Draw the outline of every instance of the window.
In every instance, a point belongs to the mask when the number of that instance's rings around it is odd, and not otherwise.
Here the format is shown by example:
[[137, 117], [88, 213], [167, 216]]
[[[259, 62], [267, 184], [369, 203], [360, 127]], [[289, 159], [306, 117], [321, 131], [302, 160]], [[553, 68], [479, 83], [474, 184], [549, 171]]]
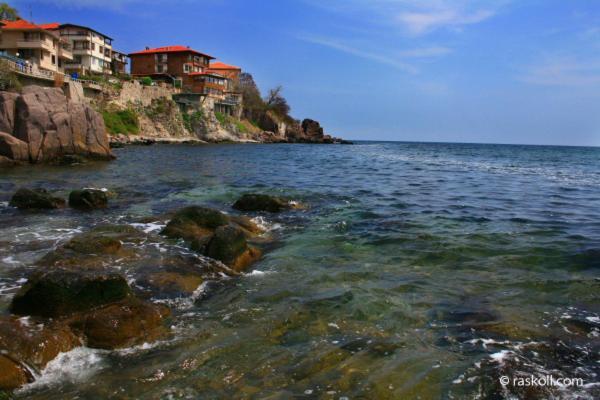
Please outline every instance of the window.
[[95, 43], [92, 42], [91, 45], [91, 50], [94, 51], [95, 51]]
[[56, 65], [56, 57], [55, 55], [51, 55], [51, 61], [52, 65]]
[[156, 67], [156, 72], [159, 73], [164, 73], [168, 70], [167, 69], [166, 65], [161, 64], [157, 64]]
[[190, 73], [192, 69], [190, 64], [183, 64], [183, 69], [184, 73]]

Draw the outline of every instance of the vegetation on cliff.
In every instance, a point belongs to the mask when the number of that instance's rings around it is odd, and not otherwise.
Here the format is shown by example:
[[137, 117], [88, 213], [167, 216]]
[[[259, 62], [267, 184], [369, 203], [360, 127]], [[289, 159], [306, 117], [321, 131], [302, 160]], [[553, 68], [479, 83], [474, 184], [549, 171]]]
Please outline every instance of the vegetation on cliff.
[[124, 109], [126, 110], [112, 111], [104, 110], [102, 113], [107, 131], [112, 135], [121, 134], [128, 135], [132, 134], [134, 135], [139, 134], [139, 120], [137, 115], [132, 109]]

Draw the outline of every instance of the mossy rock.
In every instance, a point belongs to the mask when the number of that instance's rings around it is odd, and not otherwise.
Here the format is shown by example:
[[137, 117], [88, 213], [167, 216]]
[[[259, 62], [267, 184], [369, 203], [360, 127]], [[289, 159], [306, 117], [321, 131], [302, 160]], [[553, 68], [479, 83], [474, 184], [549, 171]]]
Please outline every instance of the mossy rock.
[[232, 265], [236, 260], [240, 256], [248, 249], [246, 238], [243, 230], [236, 226], [228, 225], [217, 228], [213, 236], [207, 246], [205, 255], [212, 258], [220, 261], [227, 265]]
[[41, 188], [35, 189], [19, 188], [10, 201], [11, 206], [21, 209], [55, 209], [64, 207], [66, 203], [64, 199], [59, 197], [55, 197], [46, 190]]
[[72, 323], [73, 328], [82, 332], [86, 339], [87, 346], [95, 348], [108, 349], [122, 348], [155, 341], [167, 335], [169, 331], [164, 324], [166, 318], [170, 316], [170, 311], [167, 307], [146, 302], [133, 298], [128, 299], [93, 310]]
[[96, 268], [101, 267], [106, 260], [117, 257], [122, 258], [134, 253], [123, 248], [123, 242], [139, 243], [146, 238], [146, 234], [139, 230], [129, 225], [100, 225], [87, 232], [75, 236], [65, 244], [54, 251], [49, 253], [40, 260], [38, 264], [46, 266], [71, 266], [79, 268]]
[[69, 206], [76, 209], [85, 210], [92, 210], [97, 209], [106, 208], [108, 204], [108, 196], [106, 192], [98, 189], [84, 189], [80, 190], [75, 190], [70, 193], [69, 198]]
[[203, 283], [204, 279], [200, 273], [191, 273], [172, 271], [159, 271], [149, 275], [142, 283], [161, 293], [184, 295], [190, 295]]
[[34, 274], [14, 297], [11, 306], [11, 312], [20, 315], [34, 315], [46, 317], [57, 317], [88, 310], [103, 305], [121, 300], [131, 295], [131, 290], [124, 277], [118, 273], [102, 271], [74, 271], [70, 269], [57, 268], [46, 271], [40, 271]]
[[182, 239], [190, 242], [210, 235], [214, 230], [220, 226], [229, 224], [229, 217], [218, 210], [197, 206], [189, 206], [177, 211], [167, 225], [161, 232], [165, 236], [176, 239]]
[[284, 211], [292, 208], [292, 207], [288, 199], [280, 197], [263, 194], [245, 194], [233, 204], [233, 208], [242, 211], [265, 211], [273, 213]]

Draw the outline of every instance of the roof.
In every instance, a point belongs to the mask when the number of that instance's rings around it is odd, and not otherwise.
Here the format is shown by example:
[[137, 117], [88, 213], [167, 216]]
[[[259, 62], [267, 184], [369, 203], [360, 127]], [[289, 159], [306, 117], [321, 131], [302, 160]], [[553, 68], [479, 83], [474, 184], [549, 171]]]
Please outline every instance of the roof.
[[84, 26], [68, 23], [64, 23], [66, 24], [61, 24], [60, 23], [59, 28], [63, 29], [61, 28], [73, 27], [87, 30], [91, 31], [108, 39], [113, 40], [115, 40], [113, 38], [106, 35], [94, 29]]
[[58, 23], [48, 23], [44, 24], [39, 24], [38, 26], [46, 30], [57, 30], [60, 26], [62, 24]]
[[188, 74], [188, 75], [193, 76], [216, 76], [221, 78], [225, 78], [224, 76], [217, 73], [209, 72], [193, 72]]
[[209, 67], [210, 69], [221, 70], [241, 70], [241, 68], [236, 66], [230, 65], [220, 62], [213, 62], [215, 63], [211, 63]]
[[214, 57], [190, 48], [189, 46], [173, 45], [175, 46], [168, 46], [155, 48], [151, 48], [129, 54], [129, 56], [134, 55], [152, 54], [163, 53], [191, 52], [200, 55], [207, 57], [210, 59], [214, 59]]
[[[1, 25], [2, 30], [11, 30], [20, 31], [24, 30], [33, 31], [37, 31], [48, 30], [42, 25], [37, 25], [29, 21], [22, 19], [13, 21], [5, 20], [1, 21], [2, 27]], [[55, 33], [49, 32], [50, 34], [55, 35]]]

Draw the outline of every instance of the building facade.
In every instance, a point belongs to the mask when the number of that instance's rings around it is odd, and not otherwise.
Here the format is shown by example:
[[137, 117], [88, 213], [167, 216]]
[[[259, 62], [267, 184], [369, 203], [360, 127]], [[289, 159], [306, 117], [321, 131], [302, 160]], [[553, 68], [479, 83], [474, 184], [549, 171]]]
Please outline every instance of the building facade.
[[124, 53], [117, 51], [113, 49], [112, 52], [112, 71], [114, 75], [122, 75], [127, 73], [128, 56]]
[[215, 58], [185, 46], [168, 46], [157, 48], [147, 48], [141, 51], [129, 54], [131, 62], [131, 76], [142, 77], [147, 76], [157, 80], [163, 80], [169, 83], [180, 84], [183, 91], [194, 92], [199, 88], [201, 82], [200, 75], [205, 73], [210, 64], [210, 60]]
[[23, 60], [27, 63], [27, 68], [36, 69], [50, 72], [63, 73], [67, 64], [71, 62], [74, 56], [69, 42], [61, 38], [59, 34], [52, 30], [48, 30], [42, 25], [37, 25], [25, 20], [18, 20], [14, 21], [2, 21], [0, 33], [0, 50], [3, 54]]

